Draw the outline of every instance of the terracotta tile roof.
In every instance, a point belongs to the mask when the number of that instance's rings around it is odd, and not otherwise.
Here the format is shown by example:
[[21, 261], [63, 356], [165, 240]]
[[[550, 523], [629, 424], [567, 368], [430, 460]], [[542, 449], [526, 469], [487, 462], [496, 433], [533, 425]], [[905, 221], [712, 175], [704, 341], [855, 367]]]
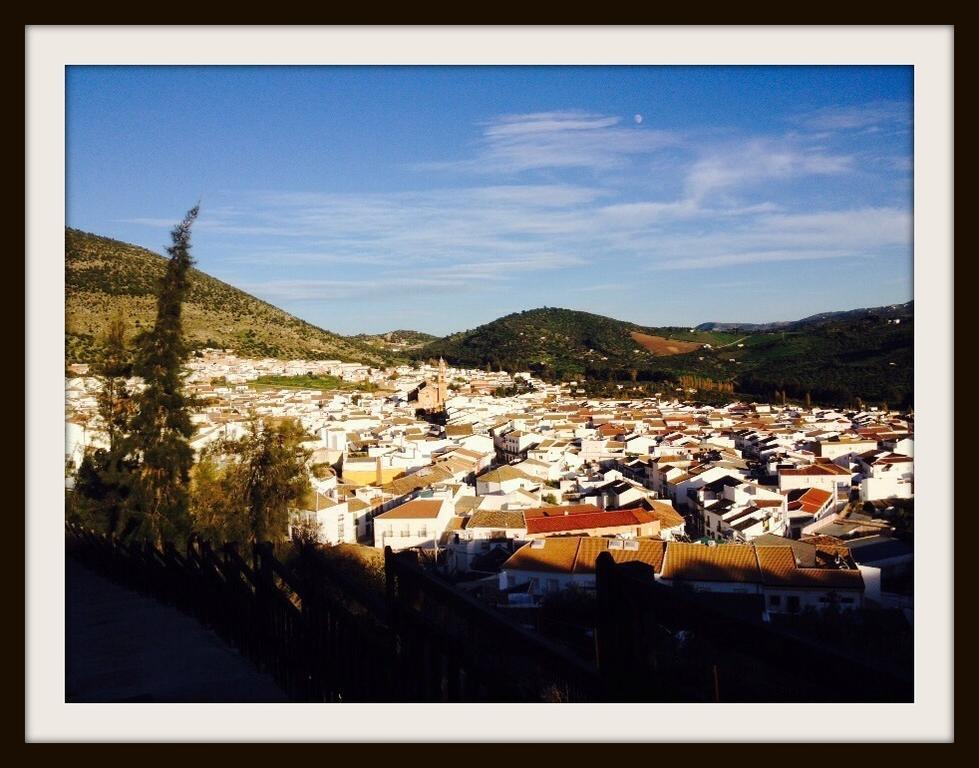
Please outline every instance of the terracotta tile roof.
[[750, 583], [758, 583], [761, 578], [754, 549], [751, 545], [727, 544], [712, 546], [675, 542], [671, 542], [667, 548], [662, 574], [664, 579], [696, 581], [732, 581]]
[[446, 531], [456, 531], [466, 529], [469, 518], [458, 516], [453, 516], [449, 521], [446, 527]]
[[656, 522], [656, 518], [644, 510], [638, 509], [627, 509], [612, 511], [602, 511], [590, 514], [560, 515], [553, 515], [527, 519], [527, 535], [591, 530], [610, 528], [624, 528], [640, 526]]
[[685, 523], [683, 516], [678, 513], [672, 505], [656, 500], [650, 500], [647, 502], [651, 508], [648, 512], [660, 522], [661, 528], [670, 528], [682, 525]]
[[304, 511], [318, 511], [338, 505], [336, 501], [314, 490], [310, 490], [299, 502], [298, 508]]
[[823, 489], [815, 488], [809, 488], [796, 498], [790, 501], [788, 508], [792, 511], [800, 511], [809, 514], [814, 514], [824, 507], [827, 502], [833, 497], [833, 494]]
[[437, 517], [444, 502], [440, 499], [416, 499], [400, 505], [378, 516], [377, 519], [433, 519]]
[[482, 502], [484, 497], [476, 496], [462, 496], [455, 501], [455, 512], [460, 513], [471, 512], [476, 509]]
[[539, 482], [538, 479], [531, 476], [511, 466], [507, 465], [487, 472], [477, 478], [478, 481], [487, 482], [502, 482], [517, 479], [524, 479], [534, 482]]
[[395, 496], [402, 496], [419, 489], [428, 487], [437, 483], [452, 479], [452, 473], [446, 466], [433, 465], [380, 486], [381, 489]]
[[638, 539], [625, 541], [591, 537], [581, 538], [574, 567], [574, 573], [594, 573], [598, 556], [603, 552], [608, 551], [616, 564], [631, 562], [641, 562], [651, 566], [656, 573], [661, 570], [666, 549], [666, 542], [656, 539]]
[[770, 586], [779, 586], [853, 589], [862, 591], [864, 586], [861, 573], [858, 569], [824, 568], [798, 568], [791, 548], [778, 546], [772, 547], [761, 546], [755, 548], [763, 583]]
[[[623, 541], [591, 537], [554, 537], [526, 544], [515, 552], [502, 566], [502, 570], [518, 570], [535, 572], [576, 573], [593, 573], [598, 555], [608, 550], [616, 563], [640, 561], [659, 571], [662, 566], [665, 542], [653, 539]], [[618, 549], [617, 544], [623, 545]]]
[[525, 529], [526, 525], [523, 512], [513, 510], [476, 510], [469, 519], [467, 529], [483, 528]]
[[844, 475], [849, 476], [851, 473], [847, 470], [835, 464], [829, 463], [820, 463], [804, 467], [787, 469], [779, 469], [779, 475], [790, 476], [815, 476], [838, 475]]
[[589, 514], [598, 513], [602, 511], [600, 508], [592, 504], [580, 504], [578, 505], [554, 506], [534, 508], [523, 510], [523, 513], [526, 519], [536, 518], [548, 516], [559, 516]]
[[573, 570], [579, 542], [577, 537], [543, 539], [538, 547], [536, 543], [529, 543], [520, 548], [503, 564], [502, 569], [507, 570], [515, 570], [569, 573]]

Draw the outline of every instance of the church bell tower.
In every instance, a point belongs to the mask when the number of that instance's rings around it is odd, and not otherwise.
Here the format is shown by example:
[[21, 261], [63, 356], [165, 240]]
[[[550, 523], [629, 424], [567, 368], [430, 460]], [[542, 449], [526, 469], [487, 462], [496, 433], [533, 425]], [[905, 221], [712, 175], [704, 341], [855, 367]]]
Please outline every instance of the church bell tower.
[[444, 407], [447, 398], [446, 365], [444, 359], [440, 357], [438, 367], [437, 390], [437, 407], [440, 408]]

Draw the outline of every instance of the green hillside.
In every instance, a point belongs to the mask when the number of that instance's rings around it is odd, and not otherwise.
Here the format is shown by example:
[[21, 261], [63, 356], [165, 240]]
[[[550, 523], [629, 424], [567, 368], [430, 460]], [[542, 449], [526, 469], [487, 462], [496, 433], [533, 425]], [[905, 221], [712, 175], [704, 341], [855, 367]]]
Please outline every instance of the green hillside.
[[[385, 350], [320, 329], [196, 269], [191, 269], [189, 297], [183, 309], [185, 335], [192, 347], [228, 347], [242, 356], [319, 359], [337, 359], [377, 365], [388, 359]], [[155, 296], [156, 287], [164, 272], [165, 258], [143, 248], [72, 229], [65, 228], [66, 280], [66, 362], [90, 361], [97, 340], [104, 331], [107, 321], [118, 308], [122, 310], [132, 333], [153, 323], [156, 309]]]
[[450, 362], [480, 367], [488, 363], [495, 369], [502, 368], [509, 371], [529, 370], [551, 378], [561, 379], [565, 374], [580, 374], [591, 368], [613, 368], [648, 367], [656, 357], [629, 336], [631, 332], [656, 333], [652, 329], [598, 315], [566, 309], [542, 308], [511, 314], [472, 330], [456, 333], [423, 346], [415, 353], [418, 358], [435, 358], [441, 356]]
[[[529, 370], [549, 381], [584, 377], [591, 381], [678, 381], [684, 376], [717, 383], [732, 383], [734, 391], [769, 400], [776, 389], [801, 400], [808, 391], [815, 402], [847, 404], [858, 397], [868, 402], [887, 402], [892, 406], [910, 405], [913, 391], [913, 304], [820, 317], [820, 321], [788, 325], [789, 330], [758, 331], [643, 327], [624, 321], [573, 310], [544, 308], [509, 315], [470, 331], [454, 334], [421, 347], [412, 354], [421, 359], [442, 356], [451, 363], [513, 371]], [[689, 351], [655, 354], [636, 341], [636, 334], [646, 334], [660, 341], [653, 348], [663, 347], [668, 341], [691, 342]]]
[[440, 338], [434, 335], [412, 330], [396, 330], [377, 334], [358, 334], [350, 338], [375, 346], [395, 352], [420, 346]]

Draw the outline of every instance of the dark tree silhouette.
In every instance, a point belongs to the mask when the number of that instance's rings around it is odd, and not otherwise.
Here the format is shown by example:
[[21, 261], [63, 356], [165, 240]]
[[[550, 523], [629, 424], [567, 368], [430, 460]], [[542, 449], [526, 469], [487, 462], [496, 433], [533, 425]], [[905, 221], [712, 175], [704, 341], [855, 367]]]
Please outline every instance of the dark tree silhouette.
[[193, 432], [190, 414], [193, 403], [183, 392], [181, 366], [188, 352], [183, 333], [181, 310], [189, 288], [189, 271], [193, 263], [190, 253], [191, 228], [200, 208], [196, 205], [171, 232], [172, 245], [166, 249], [170, 258], [159, 288], [156, 321], [153, 328], [138, 337], [134, 373], [143, 378], [144, 388], [135, 397], [135, 412], [130, 424], [129, 448], [139, 463], [130, 499], [132, 512], [138, 521], [138, 534], [157, 542], [183, 537], [189, 530], [188, 493], [190, 472], [194, 458], [189, 439]]
[[95, 529], [109, 533], [120, 533], [125, 523], [126, 501], [130, 492], [134, 465], [127, 453], [126, 438], [133, 409], [132, 393], [126, 380], [132, 375], [132, 357], [125, 340], [125, 320], [119, 311], [110, 321], [91, 369], [101, 387], [96, 397], [99, 416], [104, 426], [108, 440], [108, 446], [88, 451], [80, 464], [75, 483], [74, 518]]

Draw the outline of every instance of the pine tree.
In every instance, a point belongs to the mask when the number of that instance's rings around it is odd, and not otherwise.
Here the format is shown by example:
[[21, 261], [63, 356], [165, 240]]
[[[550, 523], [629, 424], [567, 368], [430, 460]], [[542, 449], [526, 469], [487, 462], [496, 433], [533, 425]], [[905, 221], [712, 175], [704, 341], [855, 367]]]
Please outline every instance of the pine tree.
[[194, 402], [183, 392], [181, 368], [188, 351], [183, 335], [181, 309], [189, 287], [189, 271], [193, 263], [190, 253], [190, 231], [199, 209], [195, 206], [171, 233], [172, 245], [166, 249], [170, 257], [159, 288], [156, 321], [153, 328], [139, 337], [133, 373], [143, 378], [144, 388], [135, 398], [135, 412], [130, 425], [129, 447], [138, 464], [131, 500], [132, 513], [139, 519], [138, 534], [159, 544], [165, 540], [178, 538], [189, 532], [188, 491], [194, 456], [188, 441], [194, 429], [189, 415]]

